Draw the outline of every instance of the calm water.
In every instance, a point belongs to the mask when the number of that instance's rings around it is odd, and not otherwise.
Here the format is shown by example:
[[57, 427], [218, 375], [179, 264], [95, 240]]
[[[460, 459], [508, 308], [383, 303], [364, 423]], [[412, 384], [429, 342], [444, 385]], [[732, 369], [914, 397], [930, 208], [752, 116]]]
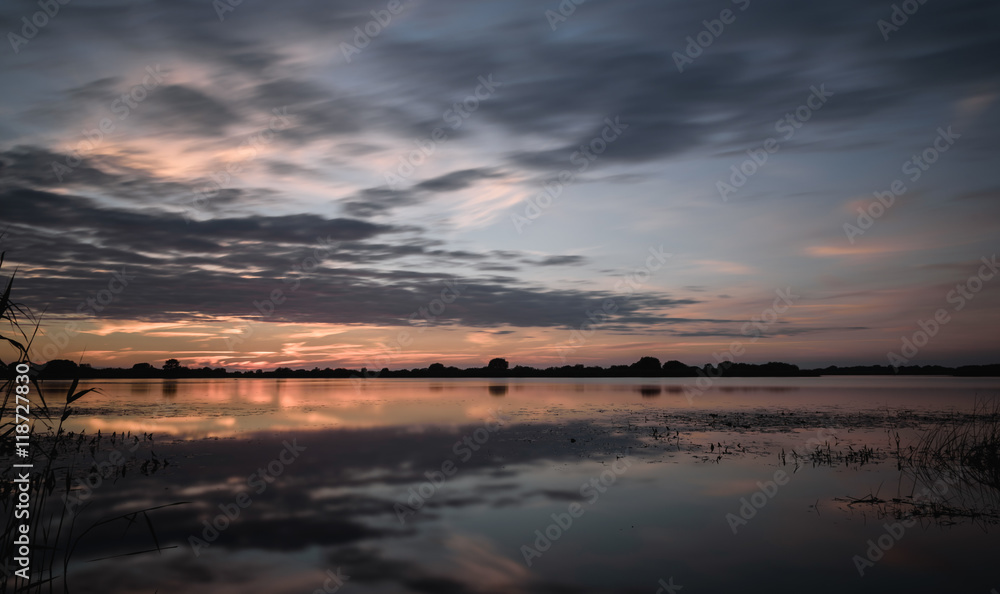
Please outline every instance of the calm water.
[[[310, 592], [337, 587], [331, 575], [349, 576], [340, 592], [667, 592], [682, 585], [684, 594], [746, 592], [989, 592], [1000, 587], [1000, 573], [993, 567], [998, 541], [995, 528], [986, 521], [893, 518], [868, 505], [849, 506], [838, 498], [878, 494], [883, 500], [919, 493], [923, 486], [888, 457], [862, 464], [856, 459], [818, 466], [792, 457], [828, 444], [833, 452], [852, 452], [869, 445], [887, 454], [898, 432], [905, 448], [934, 420], [970, 411], [976, 399], [1000, 395], [998, 379], [872, 378], [727, 379], [689, 398], [682, 387], [691, 380], [488, 381], [484, 380], [377, 380], [358, 385], [342, 380], [262, 380], [100, 381], [101, 394], [86, 396], [67, 425], [72, 431], [154, 433], [153, 452], [171, 463], [146, 476], [136, 469], [117, 481], [105, 480], [85, 496], [80, 525], [135, 509], [183, 501], [190, 503], [150, 513], [160, 544], [177, 549], [105, 561], [86, 561], [153, 546], [143, 531], [95, 531], [82, 540], [71, 571], [73, 592]], [[945, 486], [940, 502], [962, 494], [961, 485]], [[146, 445], [128, 456], [149, 459]]]

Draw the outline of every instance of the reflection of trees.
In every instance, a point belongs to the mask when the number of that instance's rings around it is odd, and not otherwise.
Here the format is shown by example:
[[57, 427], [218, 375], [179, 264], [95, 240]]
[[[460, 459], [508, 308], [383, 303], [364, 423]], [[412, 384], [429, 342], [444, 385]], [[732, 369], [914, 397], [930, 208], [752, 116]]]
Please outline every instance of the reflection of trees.
[[637, 388], [637, 391], [645, 398], [650, 398], [660, 396], [664, 389], [660, 386], [644, 385]]
[[505, 396], [508, 392], [508, 386], [505, 384], [497, 384], [493, 385], [488, 385], [488, 392], [493, 396]]

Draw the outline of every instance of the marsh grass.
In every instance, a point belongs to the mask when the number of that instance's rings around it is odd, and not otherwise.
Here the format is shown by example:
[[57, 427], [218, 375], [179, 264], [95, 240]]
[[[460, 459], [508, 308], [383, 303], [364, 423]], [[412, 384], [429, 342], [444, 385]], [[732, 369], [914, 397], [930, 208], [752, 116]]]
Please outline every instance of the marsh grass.
[[883, 499], [877, 491], [860, 498], [850, 497], [837, 499], [851, 507], [863, 506], [874, 508], [880, 516], [898, 518], [910, 517], [930, 520], [942, 524], [950, 524], [959, 519], [969, 519], [983, 526], [1000, 524], [1000, 400], [990, 398], [976, 400], [970, 413], [955, 413], [928, 426], [913, 444], [903, 447], [898, 431], [889, 430], [890, 440], [895, 442], [894, 458], [901, 473], [896, 496]]
[[947, 486], [947, 493], [940, 497], [939, 507], [966, 515], [1000, 520], [1000, 399], [989, 398], [975, 401], [971, 414], [957, 415], [939, 422], [926, 431], [902, 462], [905, 471], [912, 477], [914, 484], [938, 486], [940, 490]]
[[1000, 491], [1000, 400], [991, 398], [976, 401], [971, 414], [946, 420], [933, 427], [923, 435], [906, 462], [912, 468], [941, 472], [959, 466], [968, 480], [988, 489]]
[[[102, 547], [114, 546], [109, 540], [107, 527], [121, 523], [120, 538], [124, 539], [129, 530], [141, 530], [149, 543], [148, 548], [91, 560], [97, 562], [116, 557], [162, 551], [170, 547], [161, 544], [153, 522], [153, 513], [163, 508], [186, 503], [182, 502], [140, 509], [94, 521], [86, 526], [77, 525], [87, 501], [73, 509], [66, 503], [73, 496], [80, 478], [96, 471], [95, 459], [133, 436], [87, 436], [65, 431], [64, 423], [73, 413], [71, 405], [96, 389], [78, 389], [78, 380], [74, 380], [66, 391], [60, 407], [51, 407], [45, 396], [57, 393], [37, 381], [37, 367], [30, 371], [30, 416], [32, 423], [27, 457], [18, 457], [15, 448], [15, 379], [9, 372], [1, 387], [3, 398], [0, 408], [0, 504], [4, 517], [4, 532], [0, 546], [3, 575], [0, 581], [0, 592], [71, 592], [67, 570], [88, 536], [100, 533]], [[41, 323], [27, 307], [12, 300], [15, 270], [0, 295], [0, 343], [6, 352], [13, 353], [12, 364], [30, 363], [30, 350]], [[15, 518], [19, 487], [14, 481], [20, 469], [12, 468], [15, 463], [32, 464], [28, 492], [30, 496], [29, 518]], [[21, 566], [13, 561], [18, 555], [15, 543], [22, 522], [29, 524], [30, 556], [30, 580], [25, 580], [14, 573]], [[127, 459], [116, 465], [103, 465], [99, 472], [109, 475], [106, 488], [111, 488], [137, 460]], [[152, 453], [152, 435], [143, 435], [142, 442], [148, 444], [151, 457], [143, 462], [142, 471], [147, 473], [160, 467], [161, 460]], [[0, 253], [0, 273], [3, 266], [5, 253]], [[139, 437], [135, 436], [133, 445], [140, 445]], [[12, 362], [0, 359], [5, 368]]]

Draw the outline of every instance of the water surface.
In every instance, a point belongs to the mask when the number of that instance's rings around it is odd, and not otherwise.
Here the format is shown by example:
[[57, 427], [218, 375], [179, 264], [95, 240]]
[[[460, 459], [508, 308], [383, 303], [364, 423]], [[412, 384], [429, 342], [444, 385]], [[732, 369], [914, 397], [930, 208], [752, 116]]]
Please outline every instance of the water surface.
[[[92, 563], [83, 561], [148, 547], [147, 536], [134, 529], [115, 539], [96, 533], [83, 542], [72, 569], [73, 592], [314, 592], [340, 570], [346, 592], [664, 592], [664, 584], [683, 585], [683, 592], [989, 592], [1000, 585], [1000, 575], [987, 560], [997, 549], [996, 532], [988, 520], [963, 518], [903, 520], [885, 506], [849, 505], [838, 497], [918, 498], [923, 485], [892, 459], [897, 434], [905, 448], [933, 422], [970, 411], [976, 399], [1000, 394], [998, 380], [974, 378], [724, 378], [694, 396], [684, 390], [693, 380], [374, 380], [359, 384], [346, 380], [253, 379], [98, 381], [102, 393], [82, 400], [68, 428], [88, 434], [153, 433], [152, 452], [170, 465], [147, 474], [137, 471], [94, 488], [78, 521], [83, 523], [132, 509], [181, 501], [191, 503], [151, 513], [160, 542], [178, 547], [163, 552]], [[845, 454], [873, 447], [874, 457], [819, 464], [805, 458], [818, 447]], [[940, 496], [942, 501], [963, 494], [957, 483]], [[871, 563], [858, 570], [858, 558], [878, 558]], [[149, 458], [146, 446], [128, 454]], [[872, 548], [881, 536], [887, 550]]]

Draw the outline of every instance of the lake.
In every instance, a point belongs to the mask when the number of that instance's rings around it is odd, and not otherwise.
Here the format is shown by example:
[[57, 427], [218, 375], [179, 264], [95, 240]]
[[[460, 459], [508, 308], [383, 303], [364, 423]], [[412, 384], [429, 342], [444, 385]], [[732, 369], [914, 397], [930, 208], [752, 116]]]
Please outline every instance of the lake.
[[[936, 424], [967, 420], [977, 402], [1000, 395], [999, 379], [927, 377], [827, 377], [821, 378], [724, 378], [698, 389], [693, 379], [508, 380], [311, 380], [307, 379], [101, 380], [80, 385], [102, 390], [79, 400], [65, 426], [83, 446], [102, 433], [93, 455], [81, 449], [91, 473], [78, 471], [69, 505], [80, 528], [122, 513], [175, 503], [128, 522], [100, 525], [80, 539], [69, 568], [72, 592], [302, 593], [323, 592], [553, 592], [720, 593], [747, 592], [964, 592], [987, 594], [1000, 585], [997, 569], [996, 489], [970, 482], [959, 467], [936, 473], [898, 463], [902, 454]], [[103, 463], [112, 451], [124, 455], [125, 476]], [[152, 553], [97, 560], [152, 548]], [[50, 399], [64, 383], [48, 382]]]

